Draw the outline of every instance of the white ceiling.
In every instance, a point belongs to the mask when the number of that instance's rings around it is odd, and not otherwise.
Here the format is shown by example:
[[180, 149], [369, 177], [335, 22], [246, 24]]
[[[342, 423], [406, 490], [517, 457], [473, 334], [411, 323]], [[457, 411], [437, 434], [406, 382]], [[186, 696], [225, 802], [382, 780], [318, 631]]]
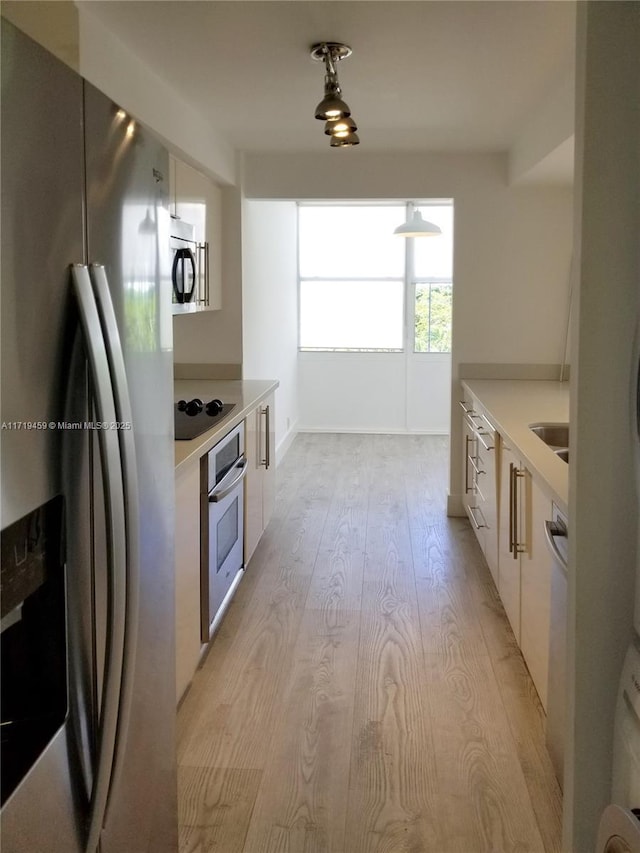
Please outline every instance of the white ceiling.
[[323, 93], [323, 66], [309, 58], [310, 44], [324, 40], [344, 41], [352, 47], [353, 55], [337, 65], [343, 94], [358, 125], [362, 151], [427, 150], [507, 151], [520, 140], [524, 130], [574, 65], [575, 4], [567, 0], [506, 0], [468, 0], [377, 1], [359, 0], [260, 2], [193, 0], [91, 0], [90, 9], [153, 70], [201, 112], [236, 149], [250, 151], [324, 151], [328, 145], [321, 122], [314, 119], [314, 110]]

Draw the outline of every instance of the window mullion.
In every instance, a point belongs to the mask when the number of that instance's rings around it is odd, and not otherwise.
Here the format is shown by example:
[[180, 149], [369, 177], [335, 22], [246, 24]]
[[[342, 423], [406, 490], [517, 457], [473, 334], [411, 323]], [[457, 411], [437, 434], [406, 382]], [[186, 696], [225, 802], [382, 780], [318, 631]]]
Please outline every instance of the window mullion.
[[[414, 279], [414, 238], [405, 238], [406, 247], [405, 252], [405, 268], [404, 309], [405, 322], [404, 339], [405, 350], [408, 356], [415, 351], [415, 295], [413, 283]], [[414, 206], [413, 202], [407, 202], [407, 222], [413, 214]]]

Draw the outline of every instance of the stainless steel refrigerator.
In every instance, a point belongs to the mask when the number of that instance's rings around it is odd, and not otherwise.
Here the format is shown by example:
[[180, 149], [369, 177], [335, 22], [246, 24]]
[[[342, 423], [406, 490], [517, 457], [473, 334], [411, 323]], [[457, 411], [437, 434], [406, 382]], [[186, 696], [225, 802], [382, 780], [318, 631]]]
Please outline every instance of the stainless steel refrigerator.
[[2, 718], [2, 848], [4, 852], [168, 853], [177, 850], [174, 649], [172, 343], [168, 211], [168, 154], [152, 136], [96, 89], [7, 22], [2, 22], [1, 132], [2, 254], [1, 264]]

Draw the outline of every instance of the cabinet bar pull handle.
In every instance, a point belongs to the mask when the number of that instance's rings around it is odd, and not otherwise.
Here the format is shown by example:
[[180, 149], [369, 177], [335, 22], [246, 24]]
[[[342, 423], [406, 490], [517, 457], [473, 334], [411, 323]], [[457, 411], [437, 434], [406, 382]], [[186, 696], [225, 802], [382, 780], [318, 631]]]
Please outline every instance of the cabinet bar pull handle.
[[485, 471], [479, 468], [474, 460], [474, 457], [469, 456], [471, 457], [468, 457], [470, 463], [476, 475], [476, 476], [487, 473]]
[[476, 436], [484, 448], [485, 450], [489, 451], [494, 450], [494, 445], [489, 445], [485, 442], [484, 437], [490, 437], [490, 433], [482, 432], [480, 430], [476, 430]]
[[513, 463], [510, 463], [509, 468], [509, 552], [513, 554], [514, 548], [513, 524], [514, 512], [514, 482], [513, 473], [514, 467]]
[[271, 463], [270, 460], [270, 444], [269, 440], [270, 428], [270, 406], [267, 405], [259, 411], [261, 415], [265, 415], [265, 449], [264, 456], [259, 464], [264, 465], [265, 469], [269, 468]]
[[518, 518], [518, 486], [517, 482], [518, 478], [525, 478], [525, 472], [513, 465], [513, 482], [514, 504], [514, 524], [513, 551], [514, 559], [518, 559], [519, 554], [526, 551], [526, 545], [519, 543]]
[[466, 401], [462, 400], [460, 401], [459, 402], [459, 406], [464, 410], [465, 414], [469, 414], [473, 412], [473, 408], [467, 408], [467, 404]]
[[517, 474], [517, 469], [512, 463], [513, 497], [513, 556], [516, 561], [519, 553], [517, 544], [518, 538], [518, 487], [516, 478]]
[[469, 515], [471, 516], [473, 523], [478, 530], [482, 528], [487, 528], [488, 526], [484, 520], [483, 516], [483, 524], [479, 523], [476, 518], [474, 513], [474, 509], [478, 511], [482, 515], [481, 511], [477, 507], [475, 508], [470, 506], [468, 509]]
[[468, 473], [469, 469], [469, 462], [470, 458], [469, 449], [469, 443], [473, 440], [466, 434], [465, 439], [466, 444], [465, 447], [465, 494], [468, 494], [471, 490], [469, 483], [469, 477]]

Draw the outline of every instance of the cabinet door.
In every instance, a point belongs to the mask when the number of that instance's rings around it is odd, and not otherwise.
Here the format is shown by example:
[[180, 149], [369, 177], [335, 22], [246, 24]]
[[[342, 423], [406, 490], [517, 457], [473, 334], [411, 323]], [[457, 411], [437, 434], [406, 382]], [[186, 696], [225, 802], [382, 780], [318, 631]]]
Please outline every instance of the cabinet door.
[[207, 255], [209, 286], [209, 309], [218, 310], [222, 308], [222, 189], [211, 181], [206, 178], [206, 214], [205, 235], [204, 239], [207, 245]]
[[274, 510], [276, 493], [276, 469], [275, 446], [275, 394], [270, 394], [263, 403], [261, 407], [262, 426], [263, 434], [262, 440], [265, 452], [263, 459], [263, 474], [262, 529], [266, 529]]
[[518, 643], [520, 644], [521, 553], [526, 547], [528, 531], [526, 507], [530, 481], [530, 476], [508, 446], [502, 440], [501, 444], [500, 483], [499, 549], [499, 594]]
[[263, 477], [259, 454], [260, 428], [260, 408], [250, 412], [245, 421], [245, 453], [247, 457], [247, 474], [245, 480], [244, 548], [244, 564], [247, 565], [257, 545], [262, 533], [262, 481]]
[[177, 160], [173, 155], [169, 155], [169, 162], [170, 166], [169, 181], [170, 192], [169, 211], [171, 216], [176, 218], [177, 214], [176, 200], [177, 190], [176, 184], [177, 182], [176, 174], [177, 170]]
[[274, 394], [270, 394], [247, 418], [245, 424], [245, 451], [248, 462], [248, 469], [245, 481], [245, 544], [244, 553], [245, 565], [248, 563], [271, 517], [275, 503], [275, 419]]
[[484, 471], [478, 452], [478, 443], [472, 428], [465, 415], [463, 427], [463, 505], [480, 546], [484, 553], [486, 525], [482, 511], [482, 501], [480, 497], [478, 482], [484, 475]]
[[530, 546], [521, 559], [521, 649], [545, 711], [547, 704], [547, 690], [550, 623], [552, 558], [547, 546], [544, 531], [544, 521], [552, 517], [552, 507], [551, 502], [536, 483], [531, 481]]
[[484, 533], [484, 554], [495, 584], [499, 587], [498, 560], [497, 494], [498, 482], [496, 467], [496, 451], [495, 442], [492, 438], [487, 448], [479, 446], [479, 456], [481, 460], [481, 469], [484, 473], [478, 478], [478, 487], [480, 491], [481, 502], [480, 506], [486, 527]]
[[222, 303], [222, 189], [205, 175], [176, 158], [172, 158], [171, 169], [172, 213], [185, 222], [194, 226], [194, 238], [202, 247], [198, 263], [207, 265], [202, 270], [202, 278], [208, 278], [208, 302], [201, 307], [206, 310], [221, 309]]
[[176, 216], [195, 227], [195, 238], [197, 242], [204, 242], [206, 233], [208, 179], [200, 173], [176, 158], [175, 163], [175, 198]]

